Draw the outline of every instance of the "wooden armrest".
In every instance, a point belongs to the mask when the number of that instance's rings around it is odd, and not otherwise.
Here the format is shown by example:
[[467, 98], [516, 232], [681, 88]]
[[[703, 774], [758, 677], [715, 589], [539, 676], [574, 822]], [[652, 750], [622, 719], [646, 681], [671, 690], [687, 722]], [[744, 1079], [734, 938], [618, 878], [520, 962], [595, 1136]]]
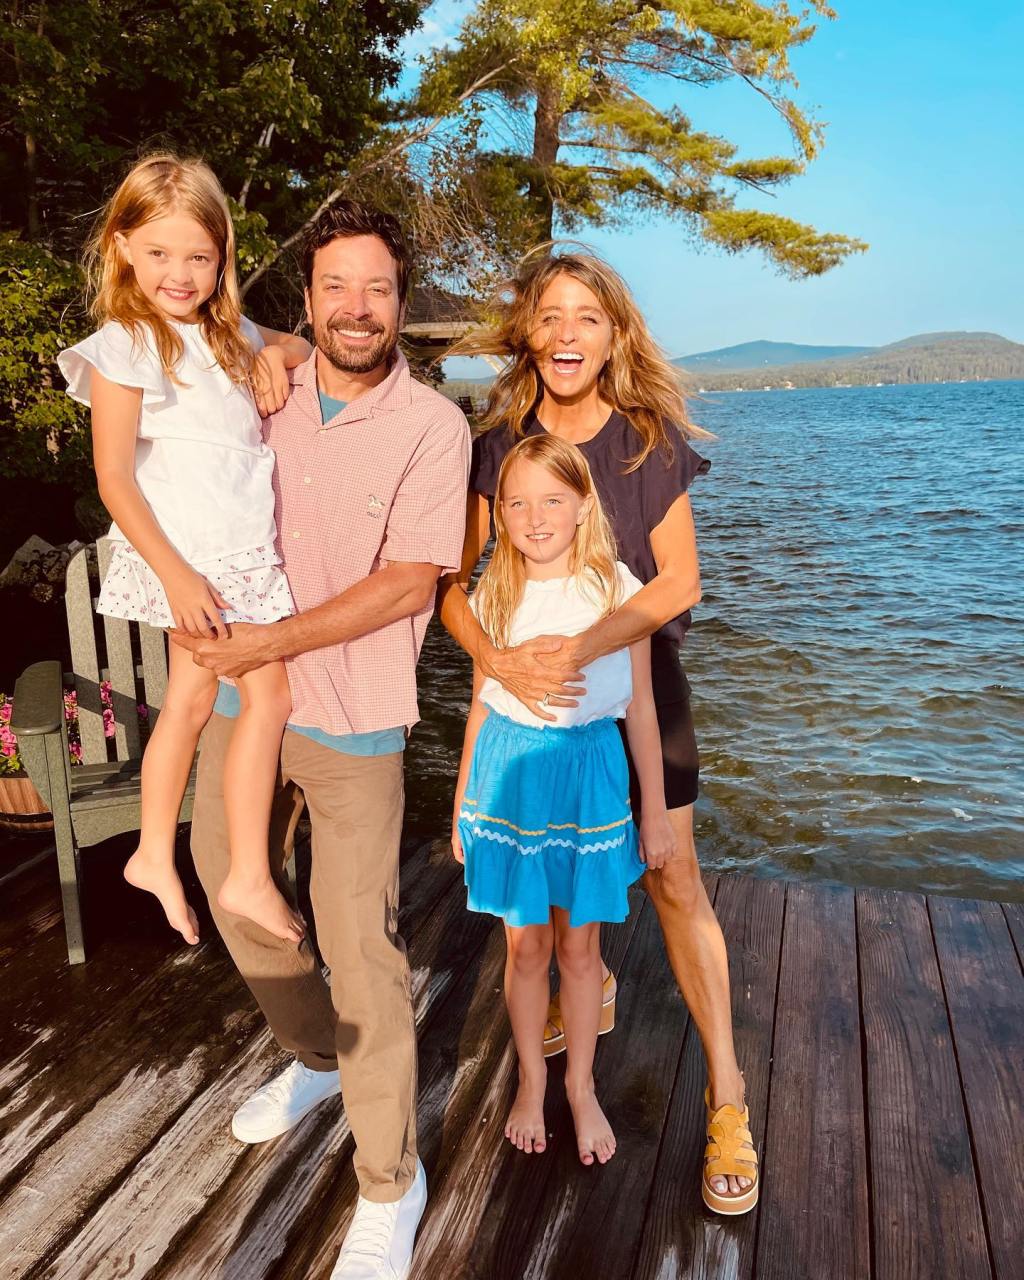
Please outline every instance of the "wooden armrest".
[[44, 735], [60, 731], [64, 715], [61, 663], [51, 660], [33, 664], [16, 680], [10, 729], [20, 738], [35, 735]]

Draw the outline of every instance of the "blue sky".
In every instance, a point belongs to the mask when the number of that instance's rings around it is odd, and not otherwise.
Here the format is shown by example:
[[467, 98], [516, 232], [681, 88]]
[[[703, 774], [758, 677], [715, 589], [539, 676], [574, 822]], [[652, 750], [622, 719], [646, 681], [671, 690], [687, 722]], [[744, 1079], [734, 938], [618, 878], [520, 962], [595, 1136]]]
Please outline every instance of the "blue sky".
[[[987, 330], [1024, 343], [1024, 248], [1021, 244], [1024, 198], [1024, 94], [1020, 89], [1020, 53], [1024, 40], [1024, 6], [1008, 3], [974, 7], [965, 1], [924, 4], [917, 0], [836, 0], [837, 21], [820, 20], [816, 36], [793, 56], [799, 103], [828, 124], [824, 151], [803, 176], [759, 202], [797, 220], [867, 240], [871, 248], [818, 280], [791, 282], [778, 275], [757, 255], [732, 256], [693, 247], [681, 227], [667, 221], [648, 221], [624, 229], [582, 235], [628, 278], [660, 342], [673, 356], [761, 338], [809, 343], [880, 344], [930, 330]], [[788, 153], [788, 131], [770, 107], [747, 87], [736, 83], [705, 89], [679, 85], [657, 93], [659, 104], [676, 100], [698, 127], [730, 138], [749, 154]], [[466, 0], [440, 0], [430, 7], [409, 51], [452, 37]]]

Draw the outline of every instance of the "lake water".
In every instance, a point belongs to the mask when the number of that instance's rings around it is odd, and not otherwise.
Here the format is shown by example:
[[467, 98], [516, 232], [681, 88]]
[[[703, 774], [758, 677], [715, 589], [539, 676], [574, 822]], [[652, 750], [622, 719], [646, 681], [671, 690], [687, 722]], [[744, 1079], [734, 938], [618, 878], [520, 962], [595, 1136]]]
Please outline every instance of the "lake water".
[[[1024, 521], [1024, 382], [731, 393], [706, 397], [694, 405], [694, 417], [719, 438], [701, 447], [713, 466], [692, 488], [705, 595], [684, 648], [702, 757], [702, 794], [695, 819], [700, 859], [704, 866], [1005, 899], [1024, 899], [1024, 609], [1021, 562]], [[408, 807], [411, 830], [429, 836], [446, 831], [468, 695], [468, 665], [434, 623], [420, 664], [421, 708], [425, 717], [409, 746]]]

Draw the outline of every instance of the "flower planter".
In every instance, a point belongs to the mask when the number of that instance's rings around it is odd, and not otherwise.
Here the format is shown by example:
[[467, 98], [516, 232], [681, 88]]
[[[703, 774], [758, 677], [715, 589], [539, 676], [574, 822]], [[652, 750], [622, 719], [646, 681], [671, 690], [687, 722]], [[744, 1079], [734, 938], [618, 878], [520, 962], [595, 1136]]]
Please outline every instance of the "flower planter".
[[44, 801], [26, 774], [0, 776], [0, 829], [11, 831], [40, 831], [52, 829], [53, 821]]

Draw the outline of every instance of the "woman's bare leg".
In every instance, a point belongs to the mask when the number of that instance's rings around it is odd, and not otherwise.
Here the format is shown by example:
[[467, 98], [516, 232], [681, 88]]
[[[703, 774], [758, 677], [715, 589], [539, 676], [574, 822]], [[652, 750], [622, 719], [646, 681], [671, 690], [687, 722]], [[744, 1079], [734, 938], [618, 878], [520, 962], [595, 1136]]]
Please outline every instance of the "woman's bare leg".
[[304, 935], [304, 924], [279, 891], [271, 875], [268, 848], [270, 815], [279, 763], [282, 734], [292, 706], [284, 664], [277, 662], [252, 670], [237, 680], [242, 709], [234, 726], [224, 765], [224, 799], [230, 846], [230, 870], [217, 896], [222, 909], [248, 918], [282, 940], [298, 943]]
[[505, 990], [511, 1024], [519, 1061], [519, 1087], [505, 1127], [505, 1135], [518, 1149], [527, 1153], [543, 1152], [547, 1145], [543, 1110], [547, 1078], [547, 1069], [542, 1046], [550, 995], [549, 972], [553, 941], [552, 925], [505, 928], [508, 947]]
[[603, 1165], [614, 1155], [616, 1143], [613, 1131], [596, 1097], [593, 1068], [602, 1004], [602, 971], [599, 925], [595, 923], [572, 928], [566, 911], [554, 907], [555, 945], [560, 974], [561, 1011], [566, 1041], [567, 1061], [565, 1083], [567, 1097], [573, 1115], [580, 1158], [585, 1165], [593, 1165], [595, 1158]]
[[126, 881], [155, 894], [163, 906], [169, 923], [192, 945], [198, 943], [198, 921], [187, 901], [174, 861], [174, 844], [181, 804], [201, 732], [210, 716], [217, 693], [217, 679], [210, 670], [195, 665], [189, 652], [171, 644], [169, 648], [168, 683], [164, 702], [144, 753], [141, 775], [141, 827], [139, 845], [123, 869]]
[[[742, 1110], [744, 1103], [744, 1084], [734, 1049], [727, 951], [722, 931], [703, 886], [693, 838], [692, 805], [671, 810], [669, 815], [677, 836], [678, 854], [660, 870], [645, 872], [644, 885], [657, 911], [671, 967], [702, 1041], [707, 1062], [712, 1109], [730, 1103]], [[751, 1185], [751, 1179], [729, 1175], [711, 1178], [712, 1187], [721, 1195], [737, 1194]]]

